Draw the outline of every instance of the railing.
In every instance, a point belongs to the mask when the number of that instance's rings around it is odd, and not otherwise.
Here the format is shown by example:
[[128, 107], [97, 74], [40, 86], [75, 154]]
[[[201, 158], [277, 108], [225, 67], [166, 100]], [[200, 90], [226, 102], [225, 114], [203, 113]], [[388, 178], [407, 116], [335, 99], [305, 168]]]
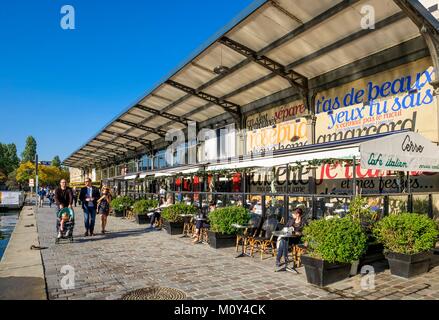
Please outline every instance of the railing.
[[[337, 215], [343, 216], [347, 214], [349, 209], [349, 205], [353, 197], [352, 195], [305, 194], [290, 194], [250, 193], [202, 192], [187, 192], [171, 191], [166, 193], [165, 198], [172, 197], [173, 202], [184, 202], [198, 206], [201, 204], [206, 205], [212, 201], [219, 207], [234, 205], [255, 206], [260, 206], [263, 215], [269, 215], [273, 214], [286, 217], [290, 213], [297, 207], [303, 207], [306, 218], [317, 219]], [[396, 213], [407, 212], [413, 212], [425, 214], [432, 218], [439, 215], [439, 194], [429, 193], [415, 193], [411, 195], [405, 194], [369, 194], [361, 196], [367, 199], [368, 203], [372, 209], [381, 217]], [[160, 199], [160, 195], [155, 193], [148, 193], [130, 192], [127, 194], [136, 200], [141, 199]]]

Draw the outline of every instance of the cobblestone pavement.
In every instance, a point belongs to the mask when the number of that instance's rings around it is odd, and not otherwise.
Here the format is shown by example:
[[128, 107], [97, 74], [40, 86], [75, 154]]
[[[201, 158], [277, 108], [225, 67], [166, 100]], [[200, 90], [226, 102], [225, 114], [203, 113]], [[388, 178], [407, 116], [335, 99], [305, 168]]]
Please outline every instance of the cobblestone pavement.
[[[274, 257], [261, 261], [258, 255], [253, 258], [235, 258], [236, 252], [231, 248], [216, 250], [206, 245], [192, 245], [190, 239], [179, 236], [170, 236], [164, 231], [147, 231], [145, 227], [124, 219], [109, 217], [108, 229], [110, 233], [89, 238], [83, 238], [84, 230], [81, 208], [76, 209], [75, 243], [55, 244], [55, 221], [53, 209], [45, 208], [39, 210], [37, 217], [40, 246], [47, 247], [42, 253], [49, 299], [120, 299], [124, 294], [133, 290], [154, 286], [162, 286], [183, 290], [189, 299], [200, 300], [230, 300], [269, 300], [273, 299], [304, 300], [365, 299], [369, 300], [386, 299], [439, 299], [439, 267], [434, 268], [430, 273], [411, 280], [401, 279], [390, 275], [388, 270], [380, 271], [378, 265], [374, 290], [362, 290], [360, 285], [362, 278], [357, 276], [324, 289], [307, 284], [303, 268], [299, 269], [300, 274], [274, 272]], [[60, 271], [66, 265], [74, 267], [75, 273], [75, 289], [64, 291], [61, 287], [61, 279], [66, 275]], [[101, 230], [98, 223], [96, 230]]]

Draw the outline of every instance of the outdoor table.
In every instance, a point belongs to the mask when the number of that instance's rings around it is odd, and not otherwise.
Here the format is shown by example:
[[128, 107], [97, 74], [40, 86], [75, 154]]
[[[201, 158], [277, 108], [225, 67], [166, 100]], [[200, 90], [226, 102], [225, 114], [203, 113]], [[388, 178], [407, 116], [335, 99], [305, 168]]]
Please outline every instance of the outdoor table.
[[[288, 250], [288, 239], [291, 238], [295, 238], [300, 237], [293, 232], [293, 233], [286, 232], [282, 230], [283, 231], [274, 231], [272, 234], [277, 237], [280, 238], [285, 238], [287, 242], [286, 250]], [[291, 268], [288, 267], [289, 262], [288, 259], [288, 253], [287, 256], [285, 263], [285, 268], [275, 271], [277, 272], [282, 271], [295, 272], [296, 274], [300, 274], [299, 273], [296, 269], [293, 262], [293, 267]]]
[[243, 240], [242, 247], [242, 253], [236, 257], [235, 258], [247, 257], [251, 257], [249, 254], [245, 253], [245, 247], [248, 237], [248, 235], [244, 233], [246, 229], [254, 228], [254, 226], [252, 225], [245, 225], [233, 224], [232, 226], [235, 228], [240, 230], [240, 236], [241, 236]]

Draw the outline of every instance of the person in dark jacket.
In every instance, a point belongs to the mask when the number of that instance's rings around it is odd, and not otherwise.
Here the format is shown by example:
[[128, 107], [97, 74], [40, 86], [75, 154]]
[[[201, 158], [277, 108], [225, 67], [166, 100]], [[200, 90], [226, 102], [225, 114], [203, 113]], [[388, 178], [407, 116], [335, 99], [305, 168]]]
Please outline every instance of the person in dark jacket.
[[86, 231], [85, 233], [85, 237], [90, 236], [94, 236], [94, 231], [96, 216], [97, 207], [97, 203], [101, 196], [98, 188], [92, 186], [92, 180], [88, 177], [85, 182], [86, 186], [81, 189], [79, 198], [82, 204], [82, 207], [84, 211], [84, 215], [85, 227]]
[[54, 201], [55, 199], [56, 208], [57, 212], [62, 209], [67, 208], [72, 208], [73, 201], [73, 197], [71, 189], [67, 186], [67, 181], [64, 179], [60, 181], [60, 186], [55, 190]]

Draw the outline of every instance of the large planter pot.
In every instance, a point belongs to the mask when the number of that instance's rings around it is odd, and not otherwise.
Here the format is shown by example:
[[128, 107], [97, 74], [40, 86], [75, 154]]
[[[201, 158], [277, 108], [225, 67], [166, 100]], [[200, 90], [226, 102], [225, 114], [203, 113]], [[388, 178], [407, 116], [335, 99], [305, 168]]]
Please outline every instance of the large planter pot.
[[349, 278], [350, 273], [351, 269], [351, 264], [345, 263], [330, 263], [323, 260], [310, 257], [311, 256], [304, 255], [301, 260], [305, 268], [308, 283], [321, 287], [325, 287], [333, 283]]
[[413, 255], [399, 254], [401, 253], [386, 252], [385, 256], [388, 260], [390, 268], [391, 274], [397, 276], [405, 278], [409, 278], [417, 276], [428, 272], [429, 270], [432, 254], [431, 252], [425, 252]]
[[183, 230], [184, 224], [182, 223], [171, 222], [164, 220], [163, 224], [163, 228], [167, 231], [168, 234], [173, 235], [179, 235], [183, 233]]
[[228, 247], [232, 247], [236, 245], [236, 235], [227, 235], [220, 233], [209, 231], [208, 230], [209, 244], [212, 248], [219, 249]]
[[136, 222], [141, 225], [148, 224], [149, 224], [151, 220], [149, 216], [145, 214], [140, 214], [142, 215], [135, 215], [136, 218]]

